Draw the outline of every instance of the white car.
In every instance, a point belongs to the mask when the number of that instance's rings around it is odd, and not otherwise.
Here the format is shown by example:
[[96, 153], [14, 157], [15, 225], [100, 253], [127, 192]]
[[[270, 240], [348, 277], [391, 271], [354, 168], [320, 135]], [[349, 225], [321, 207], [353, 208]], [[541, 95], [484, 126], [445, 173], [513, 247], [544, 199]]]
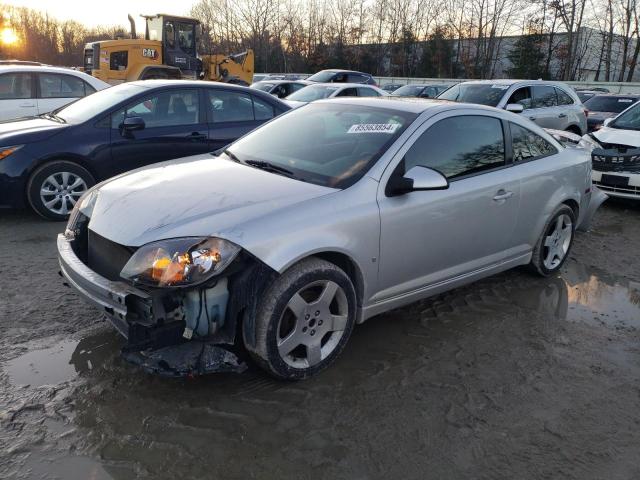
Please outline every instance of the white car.
[[50, 112], [71, 102], [95, 92], [109, 87], [110, 85], [98, 79], [79, 71], [66, 68], [34, 65], [0, 65], [0, 122], [25, 117], [30, 117]]
[[612, 197], [628, 198], [640, 200], [640, 102], [620, 113], [615, 119], [606, 119], [603, 126], [598, 130], [583, 136], [584, 143], [589, 143], [592, 150], [592, 162], [593, 166], [592, 177], [594, 185]]
[[340, 97], [373, 97], [388, 96], [389, 93], [375, 86], [356, 83], [318, 83], [303, 88], [293, 93], [283, 100], [293, 108], [297, 108], [311, 102], [322, 99]]

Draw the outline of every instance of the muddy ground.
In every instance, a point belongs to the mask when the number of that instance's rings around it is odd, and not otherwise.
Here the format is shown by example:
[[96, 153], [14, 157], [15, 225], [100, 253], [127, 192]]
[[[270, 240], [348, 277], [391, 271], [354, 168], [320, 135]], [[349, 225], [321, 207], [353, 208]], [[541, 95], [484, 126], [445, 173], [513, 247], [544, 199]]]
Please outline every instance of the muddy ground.
[[54, 238], [63, 225], [46, 222], [26, 213], [0, 211], [0, 478], [129, 479], [135, 478], [306, 479], [539, 479], [638, 479], [640, 470], [640, 206], [610, 202], [599, 211], [592, 232], [578, 236], [571, 258], [558, 278], [540, 279], [518, 269], [375, 318], [356, 329], [346, 350], [336, 364], [317, 378], [301, 383], [277, 383], [253, 368], [244, 374], [179, 380], [150, 377], [119, 358], [120, 338], [93, 308], [87, 306], [58, 278]]

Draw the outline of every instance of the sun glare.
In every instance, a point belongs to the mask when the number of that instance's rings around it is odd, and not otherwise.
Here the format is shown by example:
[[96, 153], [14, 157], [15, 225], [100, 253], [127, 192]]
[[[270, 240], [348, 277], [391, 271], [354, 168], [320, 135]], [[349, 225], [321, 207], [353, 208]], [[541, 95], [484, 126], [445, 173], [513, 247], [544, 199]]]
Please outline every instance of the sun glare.
[[17, 44], [19, 40], [17, 35], [14, 29], [7, 27], [0, 30], [0, 43], [7, 45], [12, 45]]

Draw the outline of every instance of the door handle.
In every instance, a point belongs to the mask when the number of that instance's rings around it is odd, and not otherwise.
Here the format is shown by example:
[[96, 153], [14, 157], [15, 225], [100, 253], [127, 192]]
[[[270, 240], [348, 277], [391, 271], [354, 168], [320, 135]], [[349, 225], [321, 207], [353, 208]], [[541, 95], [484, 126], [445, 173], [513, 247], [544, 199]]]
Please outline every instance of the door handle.
[[25, 108], [31, 107], [35, 107], [35, 104], [33, 103], [23, 103], [18, 106]]
[[205, 140], [209, 137], [205, 134], [203, 134], [198, 132], [194, 132], [189, 135], [188, 134], [188, 138], [194, 141], [203, 140]]
[[567, 114], [561, 113], [563, 114], [559, 114], [558, 117], [559, 118], [566, 118], [567, 116]]
[[532, 116], [530, 116], [529, 119], [533, 121], [536, 121], [536, 117]]
[[508, 191], [501, 189], [496, 194], [493, 198], [493, 200], [498, 202], [504, 200], [505, 200], [513, 196], [513, 192], [512, 191]]

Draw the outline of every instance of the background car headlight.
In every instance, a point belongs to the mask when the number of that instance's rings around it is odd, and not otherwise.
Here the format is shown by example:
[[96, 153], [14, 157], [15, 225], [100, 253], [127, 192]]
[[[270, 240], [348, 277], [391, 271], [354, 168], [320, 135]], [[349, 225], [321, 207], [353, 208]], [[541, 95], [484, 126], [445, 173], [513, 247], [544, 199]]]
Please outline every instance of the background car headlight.
[[157, 287], [175, 287], [196, 285], [219, 273], [230, 264], [240, 251], [240, 247], [223, 239], [215, 238], [200, 238], [188, 237], [154, 242], [143, 246], [136, 251], [121, 271], [121, 277], [132, 282]]
[[0, 160], [1, 160], [7, 157], [16, 151], [23, 147], [23, 145], [13, 145], [15, 146], [4, 147], [0, 147]]

